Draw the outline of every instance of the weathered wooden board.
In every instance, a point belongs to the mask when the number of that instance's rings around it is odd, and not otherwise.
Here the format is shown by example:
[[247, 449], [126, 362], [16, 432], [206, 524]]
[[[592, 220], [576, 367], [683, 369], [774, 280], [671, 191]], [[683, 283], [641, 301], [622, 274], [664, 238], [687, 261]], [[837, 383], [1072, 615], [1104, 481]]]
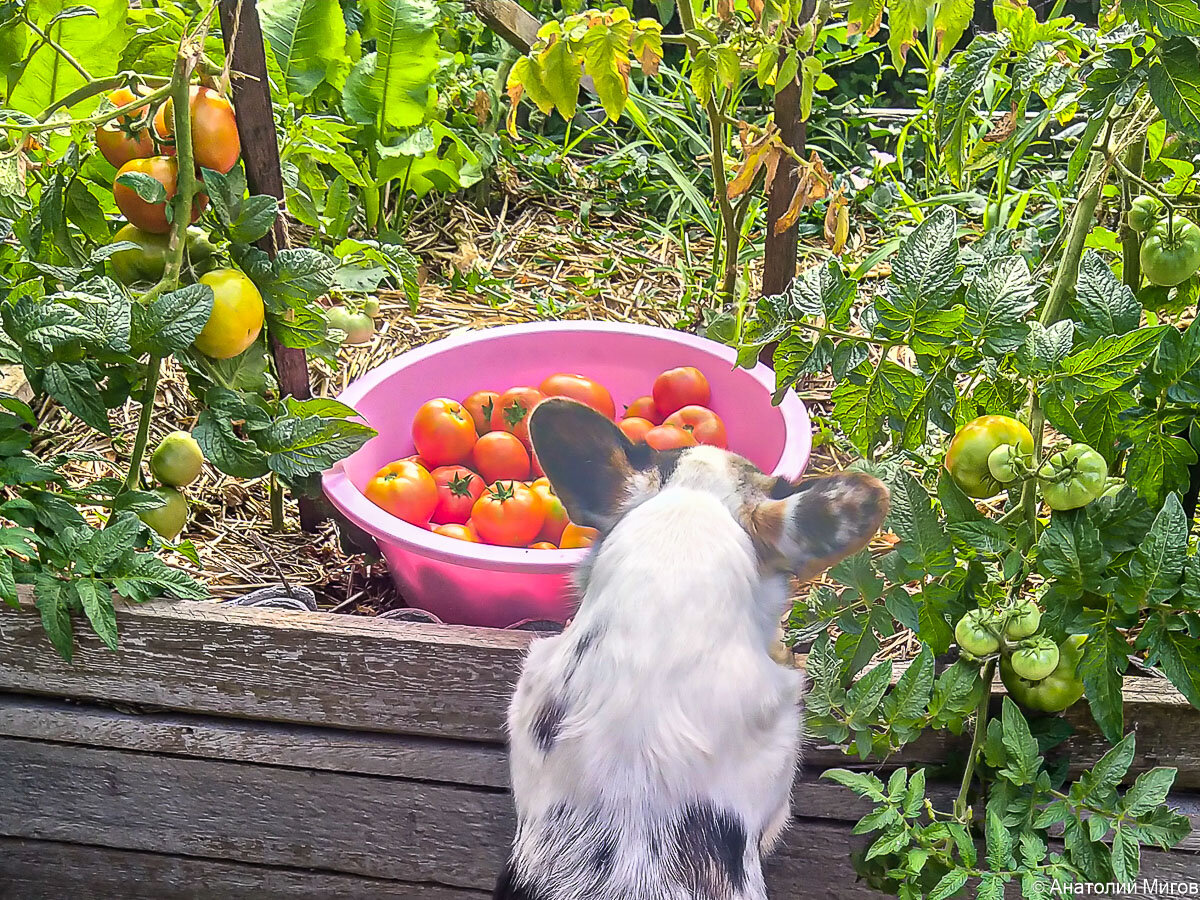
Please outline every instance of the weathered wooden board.
[[[505, 712], [530, 633], [390, 622], [348, 616], [263, 609], [241, 609], [207, 603], [153, 604], [120, 606], [121, 650], [109, 652], [92, 636], [81, 634], [75, 662], [68, 667], [51, 652], [35, 610], [0, 608], [0, 690], [139, 704], [197, 713], [378, 732], [503, 743]], [[1134, 772], [1158, 765], [1178, 767], [1180, 788], [1200, 789], [1200, 713], [1163, 680], [1126, 678], [1127, 717], [1139, 733]], [[961, 742], [947, 734], [928, 734], [892, 759], [897, 764], [938, 766], [952, 759]], [[1098, 758], [1107, 747], [1082, 704], [1067, 715], [1080, 732], [1071, 745], [1073, 758], [1081, 765]], [[847, 760], [837, 748], [812, 745], [805, 756], [811, 768], [844, 765]]]
[[316, 871], [250, 865], [242, 863], [25, 839], [0, 838], [0, 900], [62, 900], [63, 896], [89, 900], [279, 900], [299, 898], [328, 898], [343, 900], [485, 900], [491, 892]]

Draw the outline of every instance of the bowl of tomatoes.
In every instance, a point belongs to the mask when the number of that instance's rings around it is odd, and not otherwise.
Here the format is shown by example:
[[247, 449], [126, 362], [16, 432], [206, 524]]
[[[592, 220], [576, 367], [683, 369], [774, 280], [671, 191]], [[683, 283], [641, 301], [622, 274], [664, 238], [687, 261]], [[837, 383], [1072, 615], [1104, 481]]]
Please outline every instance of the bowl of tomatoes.
[[596, 534], [570, 522], [539, 468], [528, 439], [528, 413], [547, 394], [573, 397], [611, 416], [630, 438], [660, 448], [706, 443], [729, 447], [767, 472], [794, 478], [806, 467], [811, 447], [811, 424], [803, 402], [792, 393], [773, 406], [774, 374], [768, 367], [737, 368], [735, 350], [698, 336], [660, 328], [596, 322], [556, 322], [503, 326], [449, 337], [414, 349], [388, 361], [348, 386], [338, 399], [353, 407], [379, 434], [323, 475], [323, 489], [335, 508], [375, 539], [402, 596], [413, 606], [432, 612], [447, 623], [501, 627], [532, 619], [563, 622], [572, 615], [575, 598], [570, 578]]

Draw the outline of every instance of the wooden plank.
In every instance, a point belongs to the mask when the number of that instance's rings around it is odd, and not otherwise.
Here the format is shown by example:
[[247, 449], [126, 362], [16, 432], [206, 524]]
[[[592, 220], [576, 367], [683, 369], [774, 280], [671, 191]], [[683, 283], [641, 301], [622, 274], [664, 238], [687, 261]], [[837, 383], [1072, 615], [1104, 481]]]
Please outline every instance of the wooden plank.
[[509, 797], [501, 793], [362, 776], [96, 749], [0, 738], [0, 766], [6, 785], [0, 793], [0, 835], [221, 859], [261, 865], [307, 868], [481, 890], [490, 888], [507, 854], [514, 817]]
[[[0, 690], [146, 705], [188, 712], [376, 732], [503, 743], [505, 712], [531, 633], [382, 621], [358, 617], [194, 603], [118, 604], [122, 647], [114, 654], [80, 628], [75, 663], [65, 665], [50, 650], [35, 610], [0, 607]], [[1127, 722], [1138, 734], [1134, 773], [1159, 765], [1179, 768], [1179, 789], [1200, 790], [1200, 713], [1163, 680], [1130, 676], [1125, 681]], [[966, 750], [962, 740], [946, 733], [929, 733], [888, 761], [897, 765], [944, 765]], [[1070, 745], [1074, 765], [1089, 765], [1107, 749], [1084, 703], [1067, 713], [1079, 732]], [[806, 764], [813, 770], [852, 763], [837, 747], [814, 745], [806, 752]]]
[[61, 900], [65, 895], [86, 898], [121, 898], [125, 900], [282, 900], [300, 897], [337, 898], [341, 900], [372, 900], [389, 897], [398, 900], [485, 900], [491, 892], [316, 871], [251, 865], [244, 863], [15, 838], [0, 838], [0, 900]]
[[528, 53], [537, 38], [537, 33], [542, 24], [539, 20], [513, 0], [467, 0], [467, 7], [473, 12], [504, 40], [524, 54]]
[[116, 653], [109, 651], [86, 629], [78, 629], [75, 661], [65, 665], [50, 649], [35, 610], [0, 610], [0, 690], [150, 705], [175, 710], [394, 733], [503, 742], [506, 709], [531, 633], [380, 621], [361, 617], [237, 607], [204, 603], [117, 604], [122, 646]]
[[226, 719], [170, 713], [134, 714], [93, 706], [0, 694], [0, 736], [103, 748], [252, 763], [285, 767], [370, 775], [507, 790], [509, 785], [506, 752], [499, 745]]

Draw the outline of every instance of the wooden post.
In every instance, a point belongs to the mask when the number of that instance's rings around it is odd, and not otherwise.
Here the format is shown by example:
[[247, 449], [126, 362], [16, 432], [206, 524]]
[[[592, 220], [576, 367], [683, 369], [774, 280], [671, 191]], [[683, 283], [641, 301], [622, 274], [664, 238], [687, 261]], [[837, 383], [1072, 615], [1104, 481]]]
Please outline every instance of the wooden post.
[[[798, 247], [798, 226], [794, 225], [780, 234], [775, 234], [775, 224], [786, 212], [798, 182], [797, 165], [791, 157], [785, 155], [780, 161], [768, 200], [762, 293], [767, 296], [782, 293], [789, 287], [795, 276]], [[800, 85], [798, 78], [777, 90], [774, 107], [774, 121], [783, 144], [803, 156], [806, 142], [806, 123], [800, 119]], [[804, 0], [798, 19], [803, 23], [816, 15], [816, 0]]]
[[[232, 77], [232, 101], [235, 109], [247, 183], [250, 193], [273, 196], [282, 201], [284, 196], [279, 152], [265, 58], [264, 41], [255, 0], [219, 0], [219, 15]], [[282, 346], [272, 335], [270, 342], [282, 393], [303, 400], [312, 397], [305, 350]], [[278, 251], [288, 246], [286, 227], [282, 211], [272, 230], [256, 244], [273, 258]], [[305, 531], [312, 531], [324, 518], [314, 501], [301, 497], [298, 501], [301, 525]]]

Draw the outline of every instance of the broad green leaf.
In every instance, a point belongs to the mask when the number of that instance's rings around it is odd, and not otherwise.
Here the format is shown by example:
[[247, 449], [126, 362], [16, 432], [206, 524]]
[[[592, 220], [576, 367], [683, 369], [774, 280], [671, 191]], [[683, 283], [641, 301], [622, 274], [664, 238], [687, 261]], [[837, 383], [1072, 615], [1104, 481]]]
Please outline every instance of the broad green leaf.
[[882, 17], [886, 4], [886, 0], [850, 0], [847, 16], [848, 27], [847, 32], [850, 36], [861, 33], [869, 39], [879, 30]]
[[269, 471], [266, 455], [253, 443], [237, 435], [228, 417], [210, 410], [205, 410], [200, 413], [197, 424], [192, 431], [193, 437], [197, 440], [206, 459], [223, 472], [235, 477], [250, 478], [262, 476]]
[[957, 215], [952, 207], [944, 206], [939, 208], [921, 223], [903, 242], [893, 258], [891, 284], [899, 293], [919, 306], [930, 305], [939, 308], [945, 306], [958, 285], [957, 266]]
[[34, 589], [35, 595], [35, 604], [40, 614], [44, 629], [54, 648], [65, 661], [71, 662], [73, 654], [73, 626], [70, 607], [67, 600], [64, 583], [45, 571], [40, 571], [35, 577]]
[[903, 471], [893, 489], [887, 523], [900, 539], [895, 551], [914, 569], [931, 576], [941, 575], [954, 568], [955, 558], [949, 538], [932, 507], [932, 502], [927, 490], [909, 473]]
[[87, 424], [105, 434], [111, 434], [107, 411], [89, 369], [82, 363], [51, 362], [41, 373], [42, 387], [67, 409]]
[[927, 14], [933, 0], [888, 0], [888, 10], [889, 46], [892, 62], [898, 73], [903, 73], [907, 52], [919, 39], [919, 34], [926, 26]]
[[[967, 49], [955, 55], [951, 60], [948, 72], [944, 73], [935, 92], [935, 125], [939, 141], [943, 148], [948, 172], [956, 185], [962, 181], [963, 162], [967, 157], [965, 142], [968, 118], [972, 115], [974, 99], [986, 81], [985, 75], [1001, 52], [1008, 47], [1009, 36], [1001, 33], [981, 35], [972, 40]], [[924, 13], [922, 9], [920, 23], [912, 23], [913, 28], [924, 27]], [[889, 44], [897, 39], [894, 32]]]
[[1032, 784], [1036, 780], [1041, 768], [1041, 759], [1036, 741], [1033, 737], [1028, 724], [1015, 703], [1008, 696], [1004, 696], [1002, 708], [1002, 740], [1006, 753], [1006, 763], [1004, 774], [1013, 784], [1020, 785]]
[[[615, 121], [620, 117], [628, 98], [629, 48], [634, 26], [625, 9], [618, 7], [609, 12], [605, 18], [589, 26], [581, 42], [585, 71], [592, 79], [602, 105], [610, 120]], [[713, 72], [717, 77], [721, 77], [722, 63], [719, 54], [714, 53], [712, 60]]]
[[1134, 883], [1140, 868], [1140, 846], [1137, 840], [1127, 828], [1118, 826], [1114, 832], [1112, 847], [1112, 860], [1114, 876], [1117, 883], [1124, 884]]
[[943, 875], [929, 895], [929, 900], [946, 900], [958, 896], [968, 879], [968, 871], [961, 869], [954, 869]]
[[1173, 630], [1184, 623], [1166, 613], [1161, 613], [1151, 617], [1139, 638], [1139, 645], [1147, 648], [1147, 663], [1159, 666], [1170, 681], [1188, 700], [1193, 706], [1200, 708], [1200, 643], [1184, 630]]
[[143, 602], [164, 596], [195, 600], [204, 599], [207, 595], [207, 590], [184, 571], [171, 567], [150, 552], [138, 552], [129, 557], [127, 565], [119, 571], [112, 574], [114, 589], [123, 596], [136, 602]]
[[885, 661], [867, 672], [847, 691], [846, 712], [849, 717], [864, 721], [876, 711], [890, 683], [893, 669], [891, 661]]
[[[1159, 65], [1151, 67], [1149, 77], [1150, 94], [1170, 126], [1196, 139], [1200, 139], [1200, 48], [1186, 38], [1172, 38], [1159, 47]], [[1194, 0], [1174, 0], [1181, 5], [1191, 5], [1193, 12], [1197, 10]]]
[[1158, 30], [1167, 35], [1185, 35], [1200, 36], [1200, 6], [1193, 0], [1122, 0], [1122, 11], [1131, 18], [1137, 18], [1144, 26]]
[[1128, 665], [1130, 648], [1123, 634], [1112, 625], [1110, 620], [1105, 619], [1085, 644], [1078, 674], [1084, 684], [1086, 695], [1094, 718], [1109, 742], [1115, 742], [1121, 739], [1124, 723], [1124, 701], [1122, 693], [1122, 676]]
[[96, 633], [110, 650], [116, 651], [118, 644], [118, 636], [116, 616], [110, 591], [103, 582], [88, 578], [77, 578], [70, 583], [72, 589], [77, 593], [84, 610]]
[[288, 93], [306, 97], [312, 94], [342, 62], [345, 55], [346, 27], [338, 0], [263, 0], [259, 7], [264, 38], [269, 44], [280, 69]]
[[[574, 117], [577, 105], [582, 74], [582, 57], [573, 48], [571, 42], [559, 38], [538, 54], [538, 68], [542, 85], [562, 117], [569, 121]], [[531, 92], [531, 99], [537, 100]]]
[[[88, 5], [95, 10], [95, 15], [74, 16], [49, 24], [64, 11], [77, 5], [65, 0], [32, 0], [27, 7], [28, 18], [47, 31], [49, 36], [96, 79], [118, 72], [120, 55], [128, 37], [126, 19], [128, 0], [90, 0]], [[54, 49], [43, 44], [32, 54], [5, 105], [35, 116], [88, 81]], [[75, 112], [82, 103], [67, 112]]]
[[334, 464], [357, 450], [377, 432], [363, 424], [342, 419], [328, 419], [317, 416], [304, 417], [288, 416], [272, 423], [263, 435], [263, 448], [269, 455], [267, 461], [270, 469], [289, 481], [323, 472]]
[[1025, 342], [1029, 327], [1022, 320], [1036, 304], [1034, 296], [1035, 286], [1024, 258], [1019, 256], [1006, 256], [987, 261], [969, 285], [964, 300], [967, 310], [965, 326], [970, 333], [983, 339], [983, 345], [990, 352], [997, 355], [1015, 350]]
[[924, 380], [915, 373], [884, 357], [876, 364], [866, 360], [838, 384], [833, 393], [835, 419], [857, 448], [868, 454], [883, 438], [883, 424], [890, 418], [902, 419], [924, 386]]
[[918, 719], [924, 712], [929, 704], [934, 682], [934, 663], [933, 656], [928, 647], [922, 646], [920, 653], [910, 663], [907, 669], [898, 680], [895, 686], [882, 700], [882, 713], [888, 724], [893, 725], [901, 721]]
[[1156, 349], [1166, 325], [1139, 329], [1124, 335], [1100, 339], [1092, 346], [1076, 352], [1064, 360], [1060, 371], [1051, 378], [1056, 388], [1076, 400], [1083, 400], [1121, 387], [1130, 380], [1139, 367]]
[[1188, 522], [1178, 496], [1171, 492], [1156, 518], [1148, 534], [1135, 550], [1127, 568], [1128, 576], [1121, 579], [1122, 592], [1139, 606], [1167, 602], [1178, 593], [1187, 554]]
[[211, 314], [214, 298], [212, 290], [208, 285], [196, 283], [159, 296], [148, 306], [138, 304], [134, 310], [131, 344], [138, 353], [147, 352], [162, 356], [188, 348], [206, 325]]
[[944, 60], [955, 48], [971, 21], [975, 5], [975, 0], [939, 0], [934, 20], [934, 30], [936, 42], [936, 58], [938, 62]]
[[[989, 806], [986, 814], [985, 825], [987, 848], [987, 861], [990, 868], [996, 871], [1004, 871], [1009, 867], [1012, 860], [1012, 839], [1002, 817], [996, 813], [994, 809]], [[1002, 886], [995, 896], [1000, 899], [1003, 895]], [[979, 897], [984, 896], [984, 884], [981, 884]]]
[[1156, 767], [1140, 774], [1124, 796], [1121, 805], [1128, 815], [1141, 816], [1149, 813], [1165, 802], [1177, 776], [1178, 769], [1167, 767]]
[[881, 780], [873, 774], [856, 772], [839, 768], [827, 770], [820, 775], [821, 778], [826, 778], [848, 788], [857, 794], [879, 802], [885, 802], [884, 786]]
[[371, 0], [363, 5], [370, 18], [377, 51], [363, 57], [351, 70], [343, 90], [343, 102], [347, 111], [356, 121], [373, 123], [382, 134], [385, 127], [401, 129], [422, 125], [433, 111], [435, 96], [432, 86], [440, 55], [435, 29], [437, 10], [431, 0]]
[[1186, 439], [1171, 434], [1167, 434], [1156, 428], [1140, 437], [1130, 448], [1126, 463], [1126, 478], [1142, 498], [1152, 505], [1158, 505], [1167, 493], [1172, 491], [1182, 493], [1187, 490], [1189, 478], [1187, 468], [1197, 460], [1196, 451]]
[[1133, 762], [1136, 750], [1136, 738], [1132, 732], [1115, 741], [1113, 746], [1089, 769], [1079, 776], [1075, 790], [1071, 793], [1083, 801], [1096, 805], [1107, 804], [1114, 796], [1121, 781], [1125, 776]]
[[1075, 332], [1086, 346], [1101, 338], [1124, 334], [1139, 326], [1142, 309], [1131, 289], [1120, 281], [1097, 252], [1089, 250], [1084, 253], [1080, 266], [1074, 308], [1076, 323]]

